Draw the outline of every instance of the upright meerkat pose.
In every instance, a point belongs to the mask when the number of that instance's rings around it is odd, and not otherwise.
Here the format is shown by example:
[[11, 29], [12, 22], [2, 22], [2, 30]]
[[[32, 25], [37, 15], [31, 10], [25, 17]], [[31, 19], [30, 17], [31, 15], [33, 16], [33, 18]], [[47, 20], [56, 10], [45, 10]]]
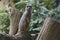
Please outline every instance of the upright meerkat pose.
[[17, 31], [19, 22], [22, 15], [22, 11], [21, 13], [18, 9], [13, 8], [10, 4], [6, 9], [5, 11], [8, 13], [9, 13], [10, 23], [10, 27], [9, 34], [11, 35], [15, 35]]
[[31, 18], [31, 12], [32, 6], [28, 6], [30, 5], [26, 6], [25, 11], [22, 16], [19, 23], [18, 31], [16, 35], [17, 36], [21, 37], [22, 39], [23, 40], [32, 40], [31, 36], [28, 31], [29, 31], [29, 25]]

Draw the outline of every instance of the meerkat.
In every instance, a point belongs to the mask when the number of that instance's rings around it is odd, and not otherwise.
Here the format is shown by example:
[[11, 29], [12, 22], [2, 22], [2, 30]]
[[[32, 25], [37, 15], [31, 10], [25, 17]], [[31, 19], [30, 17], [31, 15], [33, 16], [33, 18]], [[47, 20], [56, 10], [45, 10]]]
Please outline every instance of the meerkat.
[[16, 35], [14, 36], [18, 36], [22, 38], [22, 40], [32, 40], [31, 36], [29, 32], [29, 25], [31, 18], [31, 12], [32, 6], [28, 5], [27, 5], [25, 9], [25, 11], [22, 16], [19, 23], [18, 31]]
[[10, 27], [9, 34], [11, 35], [15, 35], [17, 32], [19, 22], [21, 17], [23, 13], [19, 10], [15, 8], [14, 8], [9, 4], [7, 8], [5, 9], [5, 13], [6, 11], [9, 15], [10, 21]]

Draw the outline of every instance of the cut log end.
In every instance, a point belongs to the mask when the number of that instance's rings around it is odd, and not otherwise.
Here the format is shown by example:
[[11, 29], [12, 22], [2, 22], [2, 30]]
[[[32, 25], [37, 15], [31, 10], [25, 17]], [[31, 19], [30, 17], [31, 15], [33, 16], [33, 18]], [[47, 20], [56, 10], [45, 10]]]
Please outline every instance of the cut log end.
[[36, 40], [60, 40], [60, 22], [58, 20], [48, 17], [47, 17], [44, 22], [43, 26]]

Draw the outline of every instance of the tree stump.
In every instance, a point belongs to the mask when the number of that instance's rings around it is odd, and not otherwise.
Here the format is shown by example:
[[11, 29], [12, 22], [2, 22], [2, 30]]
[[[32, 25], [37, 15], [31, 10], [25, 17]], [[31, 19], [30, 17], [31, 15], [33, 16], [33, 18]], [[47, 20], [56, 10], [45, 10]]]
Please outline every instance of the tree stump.
[[60, 40], [60, 20], [52, 19], [54, 18], [47, 17], [44, 22], [43, 26], [36, 40]]

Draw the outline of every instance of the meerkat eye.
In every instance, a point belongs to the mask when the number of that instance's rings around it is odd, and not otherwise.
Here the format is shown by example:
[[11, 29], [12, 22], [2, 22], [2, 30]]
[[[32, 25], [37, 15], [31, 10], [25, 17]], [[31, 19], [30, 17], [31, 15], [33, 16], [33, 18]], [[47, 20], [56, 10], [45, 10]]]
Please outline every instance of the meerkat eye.
[[33, 7], [31, 6], [26, 6], [26, 9], [31, 9]]
[[9, 9], [10, 12], [14, 12], [13, 11], [12, 7], [11, 9]]
[[11, 8], [10, 11], [11, 13]]
[[12, 13], [13, 12], [13, 8], [11, 7], [7, 7], [6, 10], [8, 13]]

